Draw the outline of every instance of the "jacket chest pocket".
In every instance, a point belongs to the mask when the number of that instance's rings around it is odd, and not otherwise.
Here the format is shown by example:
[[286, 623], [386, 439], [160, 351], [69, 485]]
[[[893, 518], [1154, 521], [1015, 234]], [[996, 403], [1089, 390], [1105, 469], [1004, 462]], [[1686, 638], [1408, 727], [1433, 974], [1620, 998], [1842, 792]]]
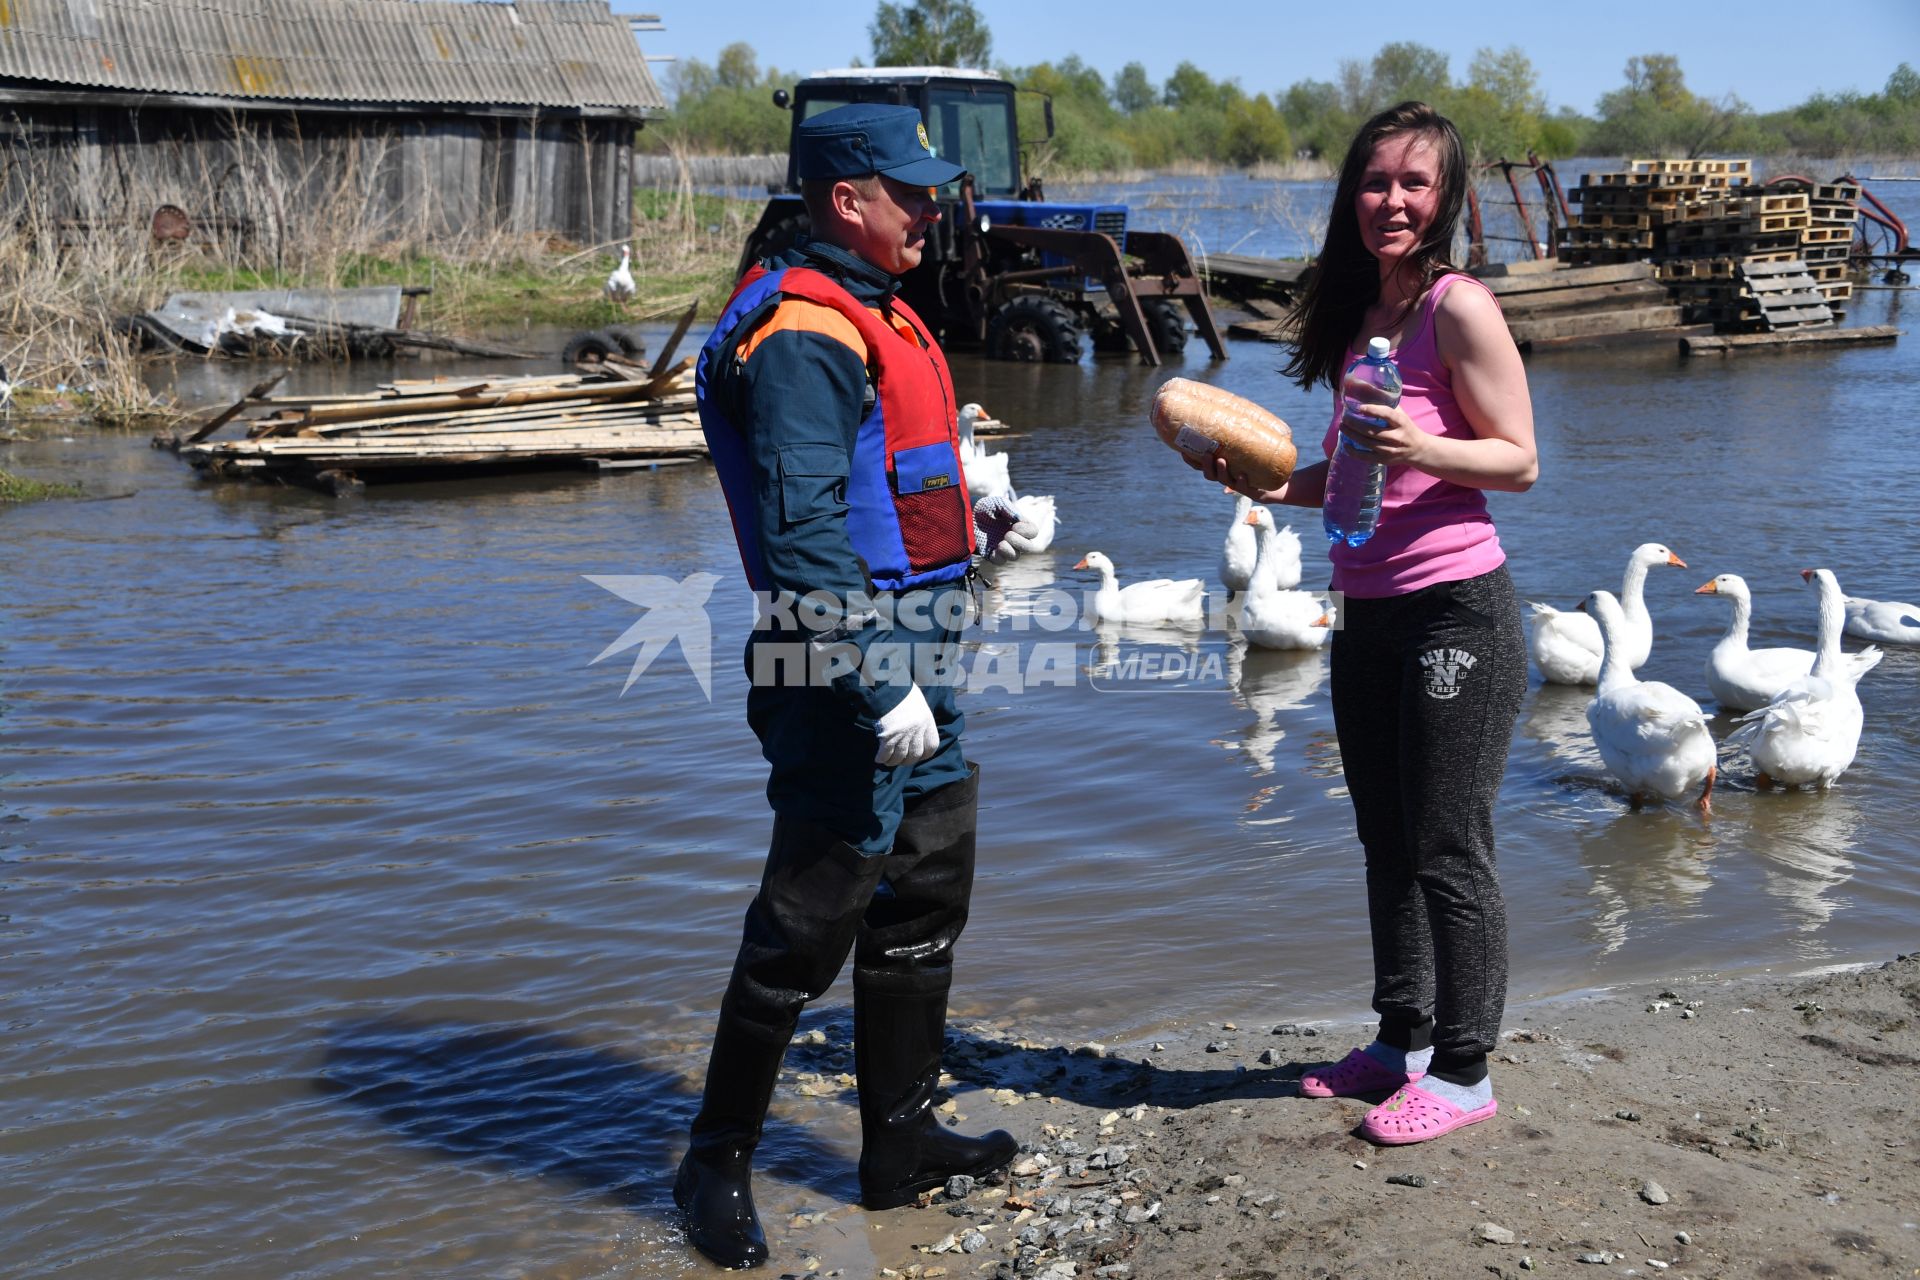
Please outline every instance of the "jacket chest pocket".
[[894, 506], [911, 573], [923, 572], [957, 563], [970, 554], [971, 513], [956, 451], [951, 441], [941, 442], [894, 451], [890, 459]]
[[833, 448], [803, 445], [792, 445], [779, 448], [781, 516], [784, 524], [797, 524], [846, 511], [849, 462], [846, 454]]

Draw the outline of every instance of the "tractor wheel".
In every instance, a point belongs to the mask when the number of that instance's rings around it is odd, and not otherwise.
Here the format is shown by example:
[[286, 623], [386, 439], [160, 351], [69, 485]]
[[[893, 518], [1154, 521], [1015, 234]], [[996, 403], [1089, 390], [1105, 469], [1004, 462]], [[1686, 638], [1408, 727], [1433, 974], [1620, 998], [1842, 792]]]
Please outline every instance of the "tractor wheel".
[[764, 227], [748, 241], [737, 274], [742, 274], [755, 264], [792, 246], [800, 236], [810, 230], [810, 220], [806, 212], [798, 212], [779, 219]]
[[596, 365], [604, 362], [608, 356], [624, 356], [624, 348], [618, 337], [610, 330], [578, 332], [565, 346], [561, 355], [561, 363], [568, 367], [580, 364]]
[[993, 358], [1026, 362], [1077, 363], [1081, 357], [1081, 331], [1072, 312], [1056, 299], [1037, 295], [1030, 295], [1013, 299], [998, 309], [989, 320], [986, 341], [988, 355]]
[[1188, 342], [1187, 315], [1185, 305], [1166, 299], [1143, 299], [1142, 306], [1148, 330], [1162, 358], [1178, 356], [1183, 352]]
[[[1185, 309], [1180, 303], [1158, 298], [1148, 298], [1140, 302], [1149, 333], [1161, 357], [1176, 357], [1184, 351], [1188, 338]], [[1093, 334], [1094, 351], [1107, 354], [1128, 353], [1133, 352], [1133, 342], [1117, 315], [1103, 310]]]

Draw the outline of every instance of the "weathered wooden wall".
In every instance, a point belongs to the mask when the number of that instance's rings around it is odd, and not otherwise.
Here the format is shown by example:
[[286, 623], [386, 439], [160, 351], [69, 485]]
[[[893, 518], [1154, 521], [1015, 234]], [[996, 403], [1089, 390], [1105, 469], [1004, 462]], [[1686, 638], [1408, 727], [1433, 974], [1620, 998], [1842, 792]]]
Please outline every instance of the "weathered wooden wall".
[[0, 218], [145, 222], [159, 204], [176, 204], [193, 217], [243, 221], [261, 236], [292, 234], [314, 217], [351, 219], [376, 239], [432, 238], [495, 229], [553, 233], [594, 245], [630, 235], [633, 123], [629, 120], [558, 115], [267, 113], [162, 107], [56, 106], [8, 101], [0, 88]]

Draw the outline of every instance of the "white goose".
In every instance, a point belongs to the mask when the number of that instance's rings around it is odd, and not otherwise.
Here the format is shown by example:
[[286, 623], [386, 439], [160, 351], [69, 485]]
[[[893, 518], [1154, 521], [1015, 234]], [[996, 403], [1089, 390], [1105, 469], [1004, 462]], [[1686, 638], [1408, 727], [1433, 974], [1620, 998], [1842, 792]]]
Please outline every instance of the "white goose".
[[1075, 569], [1094, 569], [1101, 574], [1101, 584], [1093, 600], [1093, 610], [1100, 620], [1139, 623], [1196, 620], [1204, 614], [1204, 583], [1198, 578], [1182, 580], [1156, 579], [1120, 586], [1113, 563], [1102, 553], [1093, 550], [1075, 565]]
[[1807, 569], [1801, 575], [1819, 590], [1819, 646], [1811, 671], [1788, 686], [1763, 707], [1746, 715], [1730, 740], [1746, 744], [1764, 790], [1775, 784], [1827, 787], [1849, 767], [1855, 756], [1864, 715], [1855, 687], [1859, 678], [1880, 661], [1881, 651], [1871, 648], [1849, 659], [1840, 646], [1845, 601], [1834, 574], [1828, 569]]
[[1014, 503], [1022, 521], [1033, 524], [1037, 532], [1029, 541], [1028, 553], [1036, 553], [1049, 549], [1054, 539], [1057, 528], [1056, 500], [1052, 495], [1015, 495]]
[[1257, 545], [1253, 527], [1249, 519], [1254, 502], [1246, 494], [1237, 494], [1235, 501], [1233, 518], [1224, 538], [1218, 572], [1219, 583], [1230, 592], [1245, 592], [1250, 585], [1257, 558]]
[[1787, 647], [1752, 649], [1747, 646], [1751, 613], [1751, 593], [1743, 578], [1733, 574], [1721, 574], [1696, 589], [1696, 594], [1721, 596], [1733, 601], [1729, 628], [1714, 647], [1705, 663], [1708, 688], [1721, 707], [1746, 713], [1764, 705], [1789, 684], [1808, 673], [1815, 659], [1814, 651]]
[[[1711, 652], [1705, 667], [1708, 685], [1716, 700], [1726, 709], [1747, 712], [1765, 705], [1784, 688], [1810, 671], [1816, 658], [1814, 651], [1789, 647], [1749, 649], [1748, 631], [1751, 614], [1751, 596], [1745, 580], [1737, 575], [1719, 575], [1696, 590], [1696, 594], [1726, 595], [1734, 602], [1729, 629]], [[1861, 674], [1879, 660], [1863, 654], [1843, 654], [1842, 660], [1849, 668], [1858, 667]]]
[[611, 272], [605, 284], [605, 294], [611, 300], [617, 303], [628, 302], [636, 293], [636, 283], [630, 268], [631, 247], [623, 246], [619, 265]]
[[[1599, 678], [1602, 649], [1601, 632], [1591, 616], [1577, 612], [1562, 612], [1542, 603], [1529, 602], [1534, 615], [1529, 651], [1545, 682], [1560, 684], [1596, 684]], [[1644, 584], [1648, 568], [1659, 565], [1687, 566], [1664, 545], [1648, 542], [1635, 548], [1628, 561], [1618, 602], [1622, 608], [1623, 624], [1619, 647], [1629, 672], [1643, 665], [1650, 655], [1653, 636], [1651, 619], [1644, 602]]]
[[1629, 624], [1619, 603], [1610, 592], [1596, 591], [1581, 606], [1595, 620], [1601, 633], [1604, 654], [1595, 697], [1585, 715], [1603, 763], [1628, 792], [1630, 802], [1636, 810], [1650, 795], [1666, 801], [1678, 800], [1705, 781], [1696, 802], [1703, 814], [1711, 812], [1710, 797], [1716, 774], [1716, 749], [1701, 707], [1668, 683], [1637, 681], [1627, 663], [1623, 640]]
[[979, 403], [969, 403], [962, 406], [957, 415], [957, 431], [962, 468], [966, 476], [970, 500], [977, 501], [982, 497], [1011, 490], [1008, 455], [1004, 453], [989, 453], [975, 441], [975, 423], [992, 421]]
[[1920, 606], [1897, 601], [1876, 601], [1862, 598], [1846, 597], [1844, 601], [1845, 616], [1844, 633], [1859, 639], [1882, 643], [1920, 646]]
[[[1257, 539], [1256, 565], [1242, 605], [1241, 629], [1250, 646], [1265, 649], [1290, 650], [1312, 650], [1324, 647], [1330, 634], [1330, 612], [1316, 595], [1280, 586], [1285, 568], [1281, 537], [1267, 508], [1256, 506], [1246, 518]], [[1296, 557], [1298, 540], [1294, 538]]]

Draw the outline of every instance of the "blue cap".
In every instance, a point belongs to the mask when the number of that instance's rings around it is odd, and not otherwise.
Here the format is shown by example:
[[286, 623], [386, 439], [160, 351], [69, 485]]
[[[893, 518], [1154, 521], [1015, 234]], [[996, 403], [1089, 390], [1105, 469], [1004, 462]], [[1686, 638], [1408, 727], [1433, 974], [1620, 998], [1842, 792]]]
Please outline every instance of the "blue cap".
[[794, 143], [797, 174], [801, 180], [833, 180], [881, 175], [915, 186], [940, 186], [960, 178], [966, 167], [938, 158], [919, 112], [911, 107], [861, 103], [837, 107], [805, 120], [795, 130]]

